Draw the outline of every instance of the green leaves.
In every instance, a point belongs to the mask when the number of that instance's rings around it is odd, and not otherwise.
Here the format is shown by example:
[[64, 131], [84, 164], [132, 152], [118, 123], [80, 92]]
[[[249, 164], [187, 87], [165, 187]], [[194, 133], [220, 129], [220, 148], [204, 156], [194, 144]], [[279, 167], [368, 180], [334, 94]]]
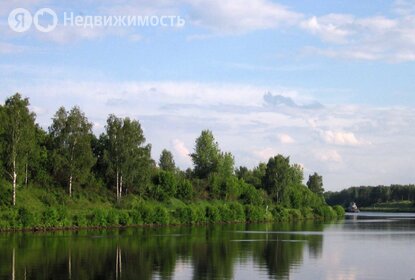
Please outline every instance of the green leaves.
[[110, 115], [107, 120], [106, 130], [106, 134], [101, 136], [103, 144], [104, 154], [104, 161], [107, 168], [106, 172], [108, 184], [116, 187], [118, 199], [127, 189], [142, 194], [151, 177], [151, 169], [153, 165], [151, 158], [151, 145], [144, 146], [145, 138], [139, 122], [128, 118], [119, 118], [114, 115]]
[[70, 195], [72, 191], [72, 184], [77, 185], [82, 185], [88, 182], [92, 166], [95, 164], [96, 160], [92, 152], [91, 146], [92, 134], [92, 125], [81, 111], [79, 107], [73, 107], [70, 111], [66, 111], [62, 106], [56, 113], [49, 131], [52, 143], [52, 152], [53, 172], [55, 179], [63, 185], [67, 185]]
[[219, 167], [219, 163], [221, 155], [218, 144], [215, 140], [214, 136], [210, 130], [203, 130], [200, 136], [196, 140], [195, 151], [191, 155], [192, 160], [194, 164], [194, 172], [196, 176], [201, 179], [205, 179], [212, 173], [218, 171]]
[[160, 156], [159, 162], [159, 166], [162, 170], [174, 172], [176, 169], [176, 168], [172, 153], [169, 151], [165, 149], [164, 148]]
[[324, 191], [323, 184], [323, 178], [319, 174], [315, 172], [313, 175], [309, 175], [309, 180], [308, 178], [307, 184], [308, 188], [313, 192], [319, 195], [323, 195]]

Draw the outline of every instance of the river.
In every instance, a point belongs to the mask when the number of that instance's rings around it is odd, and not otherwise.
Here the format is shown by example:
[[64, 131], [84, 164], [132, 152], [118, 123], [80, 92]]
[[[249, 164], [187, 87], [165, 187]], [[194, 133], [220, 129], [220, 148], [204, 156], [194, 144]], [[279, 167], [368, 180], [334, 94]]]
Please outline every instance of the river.
[[331, 279], [415, 279], [415, 214], [360, 213], [346, 216], [344, 220], [332, 222], [309, 222], [291, 223], [218, 225], [190, 227], [147, 227], [122, 229], [69, 231], [34, 233], [0, 233], [0, 279]]

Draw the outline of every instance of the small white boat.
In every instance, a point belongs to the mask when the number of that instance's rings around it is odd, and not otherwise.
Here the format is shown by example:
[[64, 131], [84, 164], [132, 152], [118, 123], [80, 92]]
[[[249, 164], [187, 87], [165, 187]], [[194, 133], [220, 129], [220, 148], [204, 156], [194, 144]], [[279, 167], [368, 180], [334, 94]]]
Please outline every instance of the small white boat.
[[353, 213], [359, 213], [360, 211], [357, 206], [355, 202], [351, 202], [349, 206], [346, 210], [346, 212]]

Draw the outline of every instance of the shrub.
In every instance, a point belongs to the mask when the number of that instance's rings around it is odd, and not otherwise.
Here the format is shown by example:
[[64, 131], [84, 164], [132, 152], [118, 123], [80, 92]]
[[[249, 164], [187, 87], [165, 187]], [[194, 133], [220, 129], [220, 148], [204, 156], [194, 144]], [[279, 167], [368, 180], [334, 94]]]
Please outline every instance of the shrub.
[[107, 218], [107, 225], [117, 225], [119, 224], [119, 220], [118, 213], [115, 209], [113, 209], [109, 211], [106, 218]]
[[249, 184], [243, 182], [241, 183], [242, 191], [240, 197], [241, 201], [245, 204], [259, 205], [263, 205], [264, 201], [263, 197], [264, 195], [262, 191], [257, 189], [253, 186]]
[[302, 214], [300, 210], [298, 209], [289, 209], [290, 220], [295, 221], [302, 220], [304, 219]]
[[140, 205], [137, 209], [141, 216], [143, 224], [153, 224], [154, 222], [153, 212], [153, 208], [147, 205], [143, 204], [144, 205]]
[[290, 215], [289, 210], [279, 205], [277, 205], [271, 209], [271, 212], [274, 220], [279, 221], [287, 221], [290, 219]]
[[343, 217], [345, 214], [345, 210], [342, 206], [338, 205], [336, 205], [332, 207], [333, 209], [336, 213], [337, 217]]
[[132, 224], [137, 225], [139, 225], [143, 224], [143, 221], [141, 213], [137, 210], [139, 209], [134, 209], [134, 210], [130, 212], [130, 216]]
[[252, 205], [246, 205], [245, 208], [245, 212], [246, 220], [250, 222], [259, 222], [267, 220], [266, 211], [265, 207], [256, 206]]
[[154, 183], [156, 187], [155, 198], [161, 201], [163, 201], [170, 197], [174, 197], [176, 195], [177, 189], [177, 181], [176, 177], [174, 173], [169, 171], [160, 171], [154, 178]]
[[190, 206], [186, 206], [184, 207], [180, 207], [176, 209], [174, 213], [174, 217], [179, 224], [192, 224], [194, 221], [194, 217], [192, 209]]
[[62, 206], [60, 206], [55, 210], [57, 211], [58, 219], [58, 226], [65, 227], [73, 226], [72, 225], [72, 221], [70, 218], [66, 207]]
[[314, 211], [315, 215], [320, 218], [325, 219], [335, 218], [336, 216], [336, 212], [329, 206], [325, 205], [315, 208]]
[[304, 207], [300, 209], [302, 215], [304, 219], [308, 220], [310, 219], [314, 219], [313, 209], [308, 207]]
[[22, 207], [18, 209], [18, 219], [20, 222], [23, 228], [29, 228], [39, 226], [39, 225], [41, 221], [36, 212], [34, 213], [23, 207]]
[[206, 207], [205, 213], [206, 217], [206, 221], [212, 223], [213, 223], [217, 222], [221, 220], [220, 212], [219, 211], [216, 207], [212, 205], [209, 205], [207, 206]]
[[236, 221], [241, 222], [245, 221], [245, 214], [243, 206], [239, 203], [238, 202], [234, 202], [234, 203], [229, 204], [229, 207], [232, 213], [232, 221]]
[[169, 214], [166, 208], [160, 206], [156, 206], [154, 209], [154, 216], [153, 214], [154, 219], [153, 223], [156, 224], [160, 225], [164, 225], [169, 224]]
[[92, 213], [89, 218], [89, 226], [107, 226], [107, 214], [104, 210], [100, 209], [94, 209], [92, 212]]
[[59, 217], [58, 212], [55, 208], [51, 207], [49, 207], [43, 212], [42, 219], [42, 224], [47, 227], [55, 227], [60, 225], [59, 222]]
[[10, 228], [14, 229], [18, 229], [22, 227], [22, 225], [20, 221], [18, 211], [15, 210], [17, 209], [9, 209], [11, 210], [4, 211], [1, 216], [0, 223], [0, 228], [5, 229], [10, 229]]
[[188, 201], [192, 199], [193, 195], [193, 187], [191, 181], [190, 181], [186, 179], [182, 179], [178, 185], [177, 190], [176, 197], [179, 199]]
[[198, 223], [198, 224], [202, 223], [206, 223], [207, 222], [206, 211], [205, 207], [202, 205], [195, 205], [193, 206], [192, 207], [192, 212], [194, 216], [193, 221], [194, 219], [194, 223]]
[[85, 214], [83, 213], [78, 213], [80, 214], [75, 214], [72, 218], [72, 224], [75, 226], [80, 227], [84, 227], [88, 226], [88, 220]]
[[231, 209], [225, 204], [218, 206], [217, 209], [219, 213], [220, 219], [220, 221], [225, 222], [230, 222], [234, 221]]
[[119, 225], [126, 226], [126, 225], [130, 225], [132, 223], [132, 219], [130, 213], [124, 210], [120, 210], [118, 214], [118, 221]]

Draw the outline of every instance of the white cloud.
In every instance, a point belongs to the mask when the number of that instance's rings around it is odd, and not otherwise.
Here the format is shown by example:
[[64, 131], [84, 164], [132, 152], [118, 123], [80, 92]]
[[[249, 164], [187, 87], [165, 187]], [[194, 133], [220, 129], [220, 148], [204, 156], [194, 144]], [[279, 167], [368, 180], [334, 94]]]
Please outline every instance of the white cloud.
[[253, 153], [256, 158], [257, 159], [262, 162], [266, 162], [267, 161], [272, 157], [278, 154], [277, 150], [273, 148], [269, 147], [261, 149], [258, 149], [253, 151]]
[[[326, 43], [325, 46], [317, 48], [313, 47], [309, 47], [305, 48], [306, 51], [334, 58], [362, 60], [380, 60], [392, 62], [415, 61], [415, 13], [408, 10], [403, 14], [402, 4], [399, 8], [395, 9], [395, 14], [391, 16], [375, 15], [377, 16], [358, 17], [346, 14], [331, 14], [319, 17], [313, 16], [308, 19], [301, 22], [300, 26]], [[412, 2], [412, 11], [414, 11], [415, 4]], [[406, 6], [410, 5], [406, 2]]]
[[353, 16], [349, 15], [335, 14], [330, 14], [325, 16], [321, 17], [312, 16], [310, 19], [302, 21], [299, 26], [322, 38], [322, 40], [329, 42], [341, 44], [342, 43], [346, 43], [348, 36], [352, 34], [352, 31], [347, 28], [347, 26], [353, 23]]
[[191, 7], [190, 12], [191, 22], [196, 25], [208, 28], [217, 33], [243, 33], [256, 30], [267, 29], [296, 24], [301, 19], [302, 14], [294, 12], [283, 6], [267, 0], [249, 0], [242, 3], [238, 0], [214, 0], [210, 1], [196, 0], [184, 0]]
[[278, 137], [279, 141], [283, 144], [291, 144], [295, 143], [295, 141], [290, 135], [286, 134], [282, 133], [284, 134], [279, 134]]
[[320, 132], [322, 138], [326, 143], [338, 145], [352, 145], [352, 146], [356, 145], [360, 145], [364, 142], [358, 140], [354, 134], [354, 133], [350, 132], [334, 131], [328, 130], [326, 131], [321, 131], [321, 134]]
[[172, 142], [172, 144], [174, 151], [175, 155], [179, 157], [179, 159], [181, 162], [185, 162], [187, 164], [191, 163], [190, 153], [188, 149], [182, 141], [178, 139], [174, 139]]
[[333, 162], [337, 163], [342, 162], [342, 158], [340, 154], [335, 150], [320, 150], [315, 152], [315, 156], [319, 161], [328, 162]]

